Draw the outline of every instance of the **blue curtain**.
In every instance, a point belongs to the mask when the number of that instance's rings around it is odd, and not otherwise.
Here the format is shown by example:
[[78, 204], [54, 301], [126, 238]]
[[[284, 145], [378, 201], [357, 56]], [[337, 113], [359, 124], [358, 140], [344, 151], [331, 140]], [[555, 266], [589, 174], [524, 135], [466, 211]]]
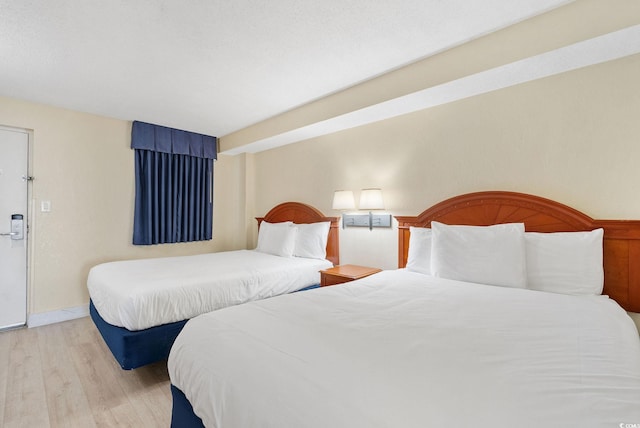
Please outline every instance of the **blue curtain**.
[[208, 240], [212, 238], [213, 194], [213, 167], [217, 154], [217, 138], [135, 121], [132, 130], [132, 147], [135, 151], [135, 172], [136, 180], [133, 243], [137, 245], [143, 245]]

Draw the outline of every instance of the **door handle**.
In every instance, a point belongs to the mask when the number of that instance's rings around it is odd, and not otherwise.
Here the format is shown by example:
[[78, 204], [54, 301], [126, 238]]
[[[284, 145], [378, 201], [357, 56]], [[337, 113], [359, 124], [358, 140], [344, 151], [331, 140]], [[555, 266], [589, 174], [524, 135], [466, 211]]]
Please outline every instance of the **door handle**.
[[10, 232], [6, 233], [0, 233], [0, 236], [14, 236], [20, 234], [17, 232]]

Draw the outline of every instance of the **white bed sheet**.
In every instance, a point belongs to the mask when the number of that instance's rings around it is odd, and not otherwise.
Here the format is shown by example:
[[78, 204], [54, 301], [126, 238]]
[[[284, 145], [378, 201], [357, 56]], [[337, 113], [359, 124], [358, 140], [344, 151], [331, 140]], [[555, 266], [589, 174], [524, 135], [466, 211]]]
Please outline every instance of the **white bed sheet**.
[[183, 391], [206, 426], [221, 428], [242, 427], [350, 427], [616, 427], [640, 422], [640, 341], [633, 322], [616, 303], [605, 296], [569, 296], [529, 290], [463, 283], [400, 270], [383, 272], [362, 280], [229, 308], [190, 320], [174, 343], [168, 363], [171, 382]]
[[102, 318], [110, 324], [134, 331], [186, 319], [224, 307], [295, 291], [320, 282], [319, 270], [331, 267], [331, 261], [293, 257], [285, 258], [250, 250], [238, 250], [189, 256], [120, 261], [97, 265], [89, 271], [87, 285], [92, 301]]

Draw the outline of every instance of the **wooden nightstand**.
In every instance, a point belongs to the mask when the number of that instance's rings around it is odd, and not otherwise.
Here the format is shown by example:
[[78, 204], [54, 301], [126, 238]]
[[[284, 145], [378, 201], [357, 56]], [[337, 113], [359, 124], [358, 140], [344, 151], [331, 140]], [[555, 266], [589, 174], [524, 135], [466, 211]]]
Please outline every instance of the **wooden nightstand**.
[[320, 286], [329, 286], [348, 282], [366, 277], [376, 273], [381, 272], [381, 269], [355, 265], [340, 265], [332, 268], [320, 271], [321, 277]]

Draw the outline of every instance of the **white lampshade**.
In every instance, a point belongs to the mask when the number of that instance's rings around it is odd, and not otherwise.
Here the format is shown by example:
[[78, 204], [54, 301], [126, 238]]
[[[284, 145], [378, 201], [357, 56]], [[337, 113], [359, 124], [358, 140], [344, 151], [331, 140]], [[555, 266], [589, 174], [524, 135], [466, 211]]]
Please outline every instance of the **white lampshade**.
[[384, 210], [384, 205], [383, 198], [381, 189], [377, 188], [373, 188], [369, 189], [362, 189], [360, 197], [359, 209], [364, 210]]
[[355, 209], [355, 202], [353, 192], [349, 190], [339, 190], [334, 192], [333, 202], [332, 207], [335, 210], [351, 210]]

